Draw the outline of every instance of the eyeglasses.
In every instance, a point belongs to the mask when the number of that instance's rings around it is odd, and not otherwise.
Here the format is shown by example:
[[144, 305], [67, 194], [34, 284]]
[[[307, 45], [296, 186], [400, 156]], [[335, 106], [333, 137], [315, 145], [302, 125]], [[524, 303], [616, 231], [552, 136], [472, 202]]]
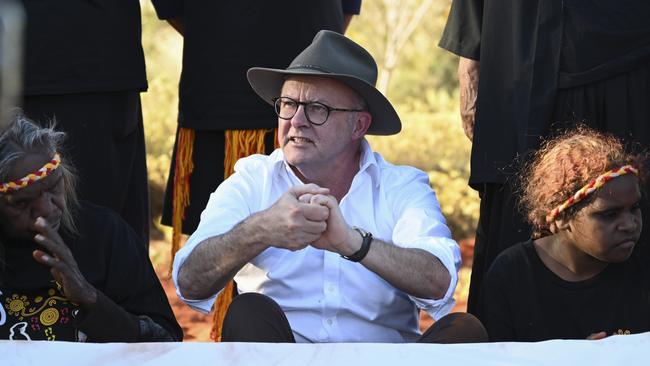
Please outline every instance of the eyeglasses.
[[319, 102], [300, 102], [288, 97], [280, 97], [274, 99], [275, 110], [278, 117], [285, 120], [289, 120], [294, 117], [300, 105], [302, 105], [306, 118], [311, 124], [320, 126], [324, 124], [332, 111], [351, 112], [362, 112], [362, 109], [350, 109], [334, 108]]

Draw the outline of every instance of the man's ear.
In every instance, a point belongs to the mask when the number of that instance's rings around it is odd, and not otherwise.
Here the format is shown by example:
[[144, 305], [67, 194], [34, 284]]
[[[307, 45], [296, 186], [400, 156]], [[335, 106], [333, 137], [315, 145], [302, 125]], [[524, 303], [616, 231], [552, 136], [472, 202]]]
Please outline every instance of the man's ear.
[[356, 112], [355, 123], [352, 137], [355, 139], [361, 139], [366, 133], [372, 122], [372, 117], [370, 113], [366, 111], [361, 112]]

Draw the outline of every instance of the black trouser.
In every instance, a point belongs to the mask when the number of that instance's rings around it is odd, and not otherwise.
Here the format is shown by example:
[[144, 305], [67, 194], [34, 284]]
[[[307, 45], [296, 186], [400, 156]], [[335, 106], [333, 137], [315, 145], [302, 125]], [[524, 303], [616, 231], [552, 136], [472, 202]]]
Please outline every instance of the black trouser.
[[[223, 323], [222, 342], [256, 342], [279, 343], [296, 343], [289, 323], [283, 311], [275, 301], [264, 295], [256, 293], [247, 293], [236, 296], [229, 308]], [[417, 343], [474, 343], [487, 341], [488, 337], [485, 329], [478, 319], [470, 314], [464, 313], [452, 313], [438, 320], [418, 339]]]
[[482, 311], [480, 301], [482, 283], [485, 274], [496, 257], [504, 250], [515, 244], [530, 239], [531, 229], [518, 208], [518, 202], [513, 190], [512, 184], [483, 184], [479, 192], [481, 198], [480, 207], [480, 215], [476, 233], [467, 311], [480, 319]]
[[58, 130], [68, 133], [61, 159], [67, 159], [73, 163], [77, 170], [79, 197], [93, 203], [113, 209], [130, 225], [148, 247], [149, 237], [149, 201], [144, 133], [139, 91], [121, 91], [96, 93], [28, 96], [24, 97], [24, 110], [27, 117], [42, 125], [47, 125], [55, 118]]

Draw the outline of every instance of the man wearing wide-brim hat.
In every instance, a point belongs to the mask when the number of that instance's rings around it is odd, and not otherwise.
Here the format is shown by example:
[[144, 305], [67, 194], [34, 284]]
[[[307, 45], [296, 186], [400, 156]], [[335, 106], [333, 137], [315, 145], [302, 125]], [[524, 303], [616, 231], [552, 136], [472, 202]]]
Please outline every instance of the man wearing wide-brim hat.
[[[278, 149], [268, 156], [254, 155], [238, 161], [233, 175], [221, 184], [211, 197], [198, 228], [175, 258], [173, 273], [179, 296], [196, 310], [210, 311], [218, 293], [234, 278], [239, 294], [233, 301], [223, 322], [222, 341], [290, 342], [457, 342], [482, 340], [486, 336], [479, 322], [467, 314], [444, 317], [452, 307], [460, 259], [459, 247], [452, 239], [426, 174], [414, 168], [390, 165], [364, 139], [365, 134], [392, 135], [401, 131], [401, 121], [390, 103], [375, 87], [377, 68], [372, 56], [359, 45], [335, 32], [321, 31], [286, 70], [253, 68], [248, 71], [248, 79], [256, 93], [274, 107], [278, 117]], [[422, 336], [418, 326], [418, 307], [440, 320]]]

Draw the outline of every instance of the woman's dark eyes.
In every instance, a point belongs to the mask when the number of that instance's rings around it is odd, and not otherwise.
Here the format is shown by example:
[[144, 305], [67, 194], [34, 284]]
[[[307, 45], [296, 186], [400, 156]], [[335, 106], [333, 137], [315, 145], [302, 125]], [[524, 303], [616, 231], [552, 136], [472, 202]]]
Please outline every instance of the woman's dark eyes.
[[23, 209], [27, 207], [28, 205], [28, 201], [15, 201], [11, 203], [11, 206], [17, 209]]
[[47, 188], [47, 192], [57, 194], [62, 192], [62, 186], [58, 184], [54, 186], [48, 189]]
[[[605, 210], [607, 211], [603, 211], [596, 213], [600, 216], [606, 218], [612, 218], [618, 215], [621, 210]], [[641, 209], [641, 205], [642, 204], [638, 203], [630, 207], [630, 211], [635, 213], [639, 211]]]
[[617, 211], [602, 211], [604, 212], [600, 212], [599, 215], [606, 218], [611, 218], [616, 216], [617, 215]]

